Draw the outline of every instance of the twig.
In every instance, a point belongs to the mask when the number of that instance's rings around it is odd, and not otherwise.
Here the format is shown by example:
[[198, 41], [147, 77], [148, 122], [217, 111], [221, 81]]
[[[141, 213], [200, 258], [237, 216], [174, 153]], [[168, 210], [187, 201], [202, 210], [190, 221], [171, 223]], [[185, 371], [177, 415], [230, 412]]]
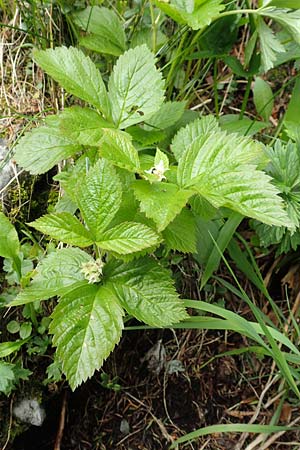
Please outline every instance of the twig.
[[12, 423], [12, 415], [13, 401], [13, 397], [10, 402], [10, 416], [8, 428], [7, 438], [4, 445], [1, 450], [5, 450], [10, 440], [11, 431]]
[[60, 450], [61, 446], [61, 442], [63, 437], [63, 434], [65, 423], [66, 408], [67, 402], [67, 391], [65, 391], [64, 394], [63, 398], [61, 411], [59, 425], [56, 437], [54, 448], [54, 450]]

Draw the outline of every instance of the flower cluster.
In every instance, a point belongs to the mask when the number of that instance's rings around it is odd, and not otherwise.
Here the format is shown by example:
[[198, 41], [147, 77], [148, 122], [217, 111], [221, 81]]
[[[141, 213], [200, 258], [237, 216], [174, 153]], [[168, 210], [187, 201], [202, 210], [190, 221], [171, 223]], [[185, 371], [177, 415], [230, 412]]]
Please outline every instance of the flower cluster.
[[90, 261], [82, 264], [82, 267], [81, 271], [84, 275], [85, 279], [88, 280], [89, 284], [100, 282], [102, 275], [102, 271], [104, 264], [104, 263], [99, 257], [98, 259], [94, 261]]
[[145, 170], [145, 174], [146, 173], [153, 175], [157, 178], [157, 181], [161, 181], [166, 179], [166, 176], [165, 178], [164, 174], [168, 169], [169, 168], [165, 167], [163, 160], [160, 160], [158, 164], [153, 167], [149, 170]]

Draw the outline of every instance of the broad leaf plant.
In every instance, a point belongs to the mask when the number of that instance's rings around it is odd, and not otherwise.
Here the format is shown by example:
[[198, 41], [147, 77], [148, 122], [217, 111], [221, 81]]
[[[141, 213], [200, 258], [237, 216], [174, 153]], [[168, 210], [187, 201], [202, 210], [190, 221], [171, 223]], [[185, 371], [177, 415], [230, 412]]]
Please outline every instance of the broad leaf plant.
[[[185, 104], [181, 102], [164, 102], [164, 80], [153, 55], [145, 44], [125, 51], [124, 35], [116, 32], [116, 41], [110, 44], [111, 54], [120, 55], [106, 84], [93, 61], [79, 49], [62, 47], [34, 52], [35, 62], [67, 92], [79, 98], [85, 106], [72, 106], [55, 115], [47, 117], [43, 125], [25, 134], [15, 148], [15, 159], [19, 165], [33, 174], [43, 174], [63, 160], [69, 161], [55, 177], [64, 192], [54, 211], [39, 218], [29, 225], [57, 242], [57, 248], [40, 261], [34, 271], [30, 284], [23, 288], [9, 306], [15, 306], [58, 297], [58, 302], [52, 314], [50, 328], [57, 357], [72, 389], [93, 375], [120, 340], [125, 313], [153, 327], [167, 327], [189, 317], [176, 291], [170, 271], [160, 265], [157, 251], [158, 247], [192, 253], [196, 251], [196, 217], [200, 210], [226, 208], [270, 225], [293, 227], [279, 190], [264, 169], [269, 160], [264, 145], [250, 138], [222, 131], [214, 116], [203, 116], [189, 122], [175, 133], [169, 146], [168, 137], [183, 115]], [[13, 243], [17, 236], [9, 229], [13, 236], [11, 243], [0, 240], [0, 255], [14, 258], [17, 267], [18, 263]], [[194, 2], [185, 2], [188, 15]], [[219, 11], [222, 2], [216, 1], [214, 10]]]

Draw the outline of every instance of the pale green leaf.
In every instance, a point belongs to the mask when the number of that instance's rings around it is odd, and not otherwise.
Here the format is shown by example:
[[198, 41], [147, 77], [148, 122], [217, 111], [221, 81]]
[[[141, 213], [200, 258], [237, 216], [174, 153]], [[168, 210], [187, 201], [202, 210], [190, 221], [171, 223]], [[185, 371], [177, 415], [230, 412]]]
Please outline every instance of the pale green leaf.
[[268, 5], [277, 7], [278, 8], [287, 8], [296, 9], [300, 9], [300, 0], [272, 0]]
[[95, 370], [99, 369], [104, 361], [109, 355], [120, 339], [123, 326], [123, 310], [120, 306], [115, 297], [105, 286], [99, 286], [94, 284], [78, 287], [61, 298], [52, 315], [52, 321], [50, 325], [50, 331], [53, 335], [53, 343], [57, 348], [56, 353], [62, 364], [62, 369], [65, 374], [73, 391], [79, 385], [93, 375]]
[[252, 120], [248, 117], [244, 116], [241, 120], [238, 114], [226, 114], [221, 116], [219, 120], [220, 125], [221, 129], [230, 133], [236, 133], [241, 135], [250, 136], [258, 133], [262, 130], [270, 126], [270, 123], [260, 121]]
[[14, 158], [19, 165], [32, 174], [41, 174], [46, 172], [63, 159], [66, 159], [72, 156], [81, 150], [81, 146], [76, 143], [71, 139], [62, 135], [59, 130], [48, 126], [43, 126], [32, 130], [24, 135], [19, 141], [15, 148], [15, 153]]
[[52, 49], [34, 51], [34, 58], [40, 67], [44, 70], [67, 91], [72, 94], [91, 104], [100, 110], [108, 119], [110, 112], [106, 89], [99, 71], [90, 58], [84, 55], [82, 51], [72, 47], [67, 48], [63, 46]]
[[163, 130], [169, 127], [174, 125], [183, 115], [186, 104], [185, 102], [173, 102], [169, 101], [162, 104], [160, 108], [151, 118], [147, 120], [147, 125], [146, 129], [149, 130], [153, 129]]
[[8, 218], [3, 214], [5, 213], [0, 212], [0, 256], [6, 258], [13, 258], [17, 257], [20, 249], [19, 239], [16, 231], [14, 227], [10, 222]]
[[5, 393], [5, 394], [9, 392], [9, 388], [15, 377], [13, 369], [14, 365], [3, 361], [0, 361], [0, 392]]
[[[201, 133], [197, 136], [192, 134], [190, 130], [195, 128], [194, 124], [187, 126], [181, 133], [184, 138], [182, 147], [183, 155], [179, 161], [177, 174], [178, 178], [178, 183], [183, 189], [194, 188], [215, 207], [226, 206], [244, 215], [258, 219], [267, 224], [293, 226], [283, 208], [283, 202], [278, 195], [278, 191], [271, 183], [271, 178], [257, 168], [257, 164], [264, 158], [264, 154], [262, 145], [245, 137], [241, 137], [233, 134], [228, 135], [222, 131], [218, 131]], [[210, 121], [203, 117], [202, 121]]]
[[129, 50], [122, 55], [118, 60], [109, 79], [109, 98], [111, 105], [113, 120], [118, 128], [125, 128], [129, 126], [146, 120], [152, 116], [160, 107], [163, 101], [164, 95], [164, 84], [161, 73], [155, 68], [155, 58], [146, 45], [142, 45]]
[[0, 343], [0, 358], [2, 358], [6, 357], [15, 352], [19, 350], [23, 344], [24, 344], [29, 340], [27, 339], [23, 339], [25, 340], [20, 340], [4, 342]]
[[61, 135], [79, 144], [83, 145], [98, 146], [103, 134], [103, 129], [113, 125], [106, 121], [94, 110], [77, 106], [73, 106], [73, 107], [65, 109], [57, 115], [47, 116], [46, 121], [47, 125], [57, 128]]
[[61, 295], [69, 290], [73, 284], [80, 282], [84, 282], [85, 278], [82, 272], [82, 265], [93, 260], [89, 254], [77, 248], [65, 248], [58, 249], [48, 255], [40, 262], [36, 268], [34, 276], [30, 286], [21, 291], [13, 302], [8, 305], [12, 306], [16, 306], [32, 302], [36, 300], [44, 300], [57, 295]]
[[117, 56], [121, 55], [125, 50], [126, 46], [125, 41], [125, 33], [121, 22], [116, 14], [113, 10], [104, 7], [94, 6], [89, 6], [83, 10], [73, 14], [74, 21], [83, 30], [92, 34], [81, 38], [80, 40], [80, 44], [94, 51], [101, 53]]
[[139, 157], [136, 149], [132, 143], [132, 138], [129, 134], [119, 130], [113, 129], [105, 129], [103, 138], [100, 145], [100, 155], [109, 160], [114, 164], [122, 168], [129, 170], [133, 172], [138, 172], [140, 167]]
[[107, 228], [115, 216], [121, 204], [122, 198], [122, 187], [121, 182], [113, 166], [104, 159], [100, 159], [90, 170], [82, 180], [78, 184], [78, 201], [81, 213], [88, 227], [95, 237], [96, 241], [101, 240], [102, 234]]
[[87, 247], [93, 243], [93, 238], [90, 233], [81, 223], [78, 219], [69, 213], [65, 212], [60, 213], [54, 213], [45, 215], [34, 221], [28, 224], [41, 232], [49, 235], [53, 238], [65, 243], [82, 247]]
[[106, 265], [106, 275], [109, 277], [108, 284], [119, 300], [121, 304], [128, 312], [139, 320], [144, 322], [152, 326], [169, 326], [187, 317], [182, 301], [179, 299], [169, 272], [149, 257], [144, 257], [125, 264], [115, 260]]
[[196, 250], [196, 225], [195, 218], [192, 212], [188, 209], [184, 208], [169, 225], [165, 229], [162, 234], [166, 247], [170, 249], [179, 251], [187, 253], [194, 253]]
[[266, 81], [259, 77], [256, 77], [253, 88], [253, 100], [258, 114], [261, 115], [264, 120], [268, 121], [272, 113], [273, 108], [274, 104], [274, 99], [272, 90], [270, 86]]
[[189, 25], [192, 29], [197, 30], [205, 27], [209, 25], [214, 19], [218, 18], [219, 14], [226, 7], [222, 4], [223, 0], [196, 0], [195, 5], [193, 9], [191, 9], [191, 4], [188, 8], [180, 2], [176, 0], [170, 2], [160, 1], [156, 1], [157, 6], [161, 9], [168, 15], [173, 18], [176, 22]]
[[300, 45], [300, 9], [294, 11], [290, 11], [287, 9], [283, 9], [275, 8], [269, 7], [271, 8], [264, 8], [257, 11], [260, 15], [269, 17], [280, 24], [293, 38]]
[[140, 210], [145, 213], [146, 217], [150, 218], [156, 223], [158, 231], [162, 231], [180, 212], [186, 204], [188, 200], [194, 193], [192, 190], [186, 190], [180, 189], [177, 185], [170, 183], [150, 183], [144, 180], [137, 180], [133, 185], [134, 193], [136, 197], [140, 202]]
[[274, 65], [278, 53], [285, 52], [285, 48], [277, 38], [271, 28], [267, 26], [262, 18], [258, 17], [257, 25], [257, 29], [259, 36], [260, 41], [261, 59], [261, 67], [263, 72], [266, 72], [275, 66]]
[[168, 156], [164, 153], [158, 148], [157, 147], [154, 161], [154, 166], [156, 167], [162, 165], [165, 171], [168, 171], [169, 169], [169, 160]]
[[156, 246], [161, 240], [159, 235], [149, 227], [141, 223], [129, 222], [124, 222], [102, 233], [101, 240], [97, 242], [98, 246], [103, 249], [112, 251], [120, 255], [133, 253], [149, 247]]

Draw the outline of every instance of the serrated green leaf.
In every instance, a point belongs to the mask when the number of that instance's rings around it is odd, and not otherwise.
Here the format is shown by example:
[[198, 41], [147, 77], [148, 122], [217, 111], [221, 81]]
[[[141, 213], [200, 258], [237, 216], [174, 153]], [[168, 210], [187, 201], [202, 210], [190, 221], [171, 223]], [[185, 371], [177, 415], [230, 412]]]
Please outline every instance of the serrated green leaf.
[[53, 238], [65, 243], [82, 247], [87, 247], [93, 243], [93, 239], [90, 232], [84, 227], [78, 219], [69, 213], [65, 212], [60, 213], [54, 213], [45, 215], [28, 224], [41, 232], [49, 235]]
[[78, 183], [78, 196], [77, 198], [81, 213], [88, 227], [95, 238], [95, 241], [101, 240], [102, 234], [107, 228], [115, 216], [121, 204], [122, 198], [122, 187], [121, 182], [113, 166], [104, 159], [100, 159], [90, 170], [82, 180]]
[[71, 47], [67, 48], [63, 46], [54, 49], [40, 50], [34, 50], [34, 58], [40, 67], [44, 70], [68, 92], [91, 104], [101, 111], [107, 119], [110, 117], [110, 109], [105, 86], [100, 73], [95, 65], [89, 57], [85, 56], [83, 52], [75, 48]]
[[171, 147], [173, 153], [178, 162], [186, 149], [192, 144], [194, 140], [198, 139], [199, 135], [213, 134], [219, 131], [219, 126], [217, 120], [213, 115], [209, 115], [202, 118], [202, 120], [194, 120], [187, 125], [189, 126], [182, 127], [178, 132], [173, 139]]
[[165, 229], [162, 234], [167, 248], [187, 253], [194, 253], [196, 250], [196, 225], [195, 218], [192, 212], [188, 209], [184, 208], [176, 217]]
[[159, 235], [146, 225], [140, 223], [130, 222], [124, 222], [102, 233], [101, 240], [97, 242], [98, 246], [103, 249], [112, 251], [120, 255], [134, 253], [149, 247], [156, 246], [160, 241]]
[[274, 103], [274, 99], [272, 90], [270, 86], [266, 81], [259, 77], [256, 77], [253, 88], [253, 98], [256, 109], [258, 114], [261, 115], [264, 120], [268, 121], [271, 115], [273, 109]]
[[30, 285], [19, 293], [15, 300], [13, 300], [8, 306], [16, 306], [32, 302], [36, 300], [44, 300], [57, 295], [61, 295], [70, 290], [75, 283], [83, 283], [85, 286], [87, 283], [82, 272], [82, 264], [93, 261], [91, 256], [85, 252], [77, 248], [63, 248], [55, 251], [46, 256], [37, 266], [35, 272], [36, 272]]
[[151, 145], [158, 142], [162, 141], [166, 137], [166, 133], [164, 131], [156, 130], [146, 130], [142, 128], [139, 126], [133, 126], [126, 129], [127, 133], [128, 133], [132, 136], [133, 140], [138, 142], [145, 146]]
[[160, 108], [152, 117], [147, 120], [147, 130], [152, 129], [163, 130], [175, 124], [183, 115], [186, 104], [185, 102], [173, 102], [169, 101], [162, 104]]
[[267, 173], [273, 178], [276, 185], [281, 192], [288, 194], [292, 188], [297, 188], [300, 184], [300, 154], [299, 149], [296, 144], [289, 142], [287, 144], [283, 144], [280, 140], [277, 140], [273, 148], [269, 147], [266, 148], [266, 153], [270, 160], [270, 162], [266, 169]]
[[103, 362], [109, 355], [120, 339], [123, 326], [123, 310], [120, 306], [115, 297], [105, 286], [91, 285], [79, 287], [63, 296], [52, 314], [52, 321], [50, 325], [50, 331], [53, 335], [53, 343], [57, 348], [56, 353], [62, 364], [62, 369], [66, 376], [72, 389], [73, 390], [84, 381], [93, 375], [94, 371], [100, 368]]
[[[291, 227], [291, 222], [283, 208], [283, 203], [278, 195], [278, 190], [270, 183], [271, 179], [263, 172], [257, 169], [257, 164], [264, 159], [263, 146], [258, 143], [247, 138], [219, 131], [212, 133], [208, 130], [197, 136], [190, 131], [196, 128], [193, 123], [181, 131], [183, 156], [179, 160], [177, 174], [179, 186], [186, 189], [194, 187], [198, 193], [208, 200], [215, 207], [225, 206], [247, 216], [252, 217], [272, 225], [284, 225]], [[202, 118], [205, 122], [210, 119]]]
[[89, 6], [83, 10], [73, 14], [74, 21], [80, 28], [87, 32], [93, 34], [80, 38], [80, 44], [92, 50], [102, 53], [117, 56], [121, 55], [125, 50], [126, 46], [125, 41], [125, 33], [121, 22], [115, 12], [108, 8], [96, 6]]
[[109, 79], [109, 98], [111, 105], [113, 120], [118, 128], [125, 128], [129, 126], [146, 120], [152, 116], [160, 107], [163, 101], [164, 95], [164, 84], [161, 73], [155, 68], [155, 58], [146, 45], [142, 45], [129, 50], [122, 55], [118, 60]]
[[119, 130], [113, 129], [103, 129], [104, 134], [100, 146], [100, 152], [101, 156], [107, 159], [116, 165], [122, 168], [135, 172], [139, 172], [140, 165], [138, 153], [132, 143], [132, 138], [129, 134]]
[[117, 297], [121, 304], [128, 312], [139, 320], [144, 322], [152, 326], [168, 326], [187, 317], [182, 301], [179, 299], [169, 272], [161, 267], [156, 261], [151, 260], [148, 256], [128, 263], [122, 263], [119, 261], [112, 261], [105, 266], [104, 276], [109, 277], [108, 282], [109, 287]]
[[191, 12], [191, 8], [187, 9], [181, 8], [182, 2], [175, 1], [170, 2], [158, 1], [155, 2], [158, 7], [171, 17], [177, 22], [183, 24], [188, 24], [193, 30], [197, 30], [209, 25], [212, 21], [218, 17], [220, 12], [226, 7], [222, 4], [223, 0], [201, 0], [195, 1], [195, 6]]
[[177, 185], [170, 183], [150, 183], [144, 180], [137, 180], [133, 185], [134, 193], [136, 197], [140, 202], [140, 210], [145, 213], [146, 217], [150, 218], [156, 223], [158, 231], [162, 231], [180, 212], [186, 204], [188, 200], [194, 193], [192, 190], [186, 190], [180, 189]]
[[60, 134], [60, 131], [51, 127], [43, 126], [32, 130], [24, 135], [19, 141], [15, 148], [15, 153], [14, 157], [17, 163], [26, 170], [35, 175], [44, 173], [51, 169], [55, 164], [59, 163], [62, 159], [66, 159], [72, 156], [82, 148], [72, 140]]
[[94, 110], [77, 106], [73, 106], [65, 109], [57, 115], [47, 116], [46, 121], [47, 125], [58, 129], [61, 135], [79, 144], [83, 145], [98, 146], [103, 134], [103, 128], [114, 126], [105, 120]]
[[261, 67], [263, 72], [266, 72], [275, 66], [274, 65], [278, 53], [285, 52], [285, 48], [277, 38], [275, 34], [271, 28], [267, 26], [262, 18], [258, 17], [257, 24], [257, 29], [259, 36], [260, 41], [261, 59]]
[[6, 362], [0, 361], [0, 392], [7, 393], [9, 392], [9, 388], [12, 382], [15, 378], [15, 376], [13, 370], [14, 365]]
[[20, 245], [17, 233], [14, 227], [10, 222], [8, 218], [3, 214], [5, 213], [0, 212], [0, 256], [6, 258], [14, 258], [18, 256], [20, 249]]
[[260, 15], [269, 17], [280, 24], [293, 38], [299, 45], [300, 43], [300, 10], [290, 11], [287, 9], [283, 9], [275, 8], [269, 7], [271, 8], [264, 8], [257, 11]]

